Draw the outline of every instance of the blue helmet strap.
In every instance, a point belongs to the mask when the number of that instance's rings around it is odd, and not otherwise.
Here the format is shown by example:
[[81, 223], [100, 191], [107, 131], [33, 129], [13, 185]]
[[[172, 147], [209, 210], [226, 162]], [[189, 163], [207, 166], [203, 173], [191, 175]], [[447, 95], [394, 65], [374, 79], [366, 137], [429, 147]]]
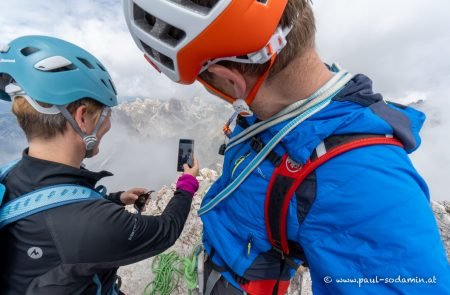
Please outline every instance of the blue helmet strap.
[[108, 114], [111, 108], [107, 107], [104, 107], [93, 131], [90, 135], [88, 135], [82, 131], [77, 123], [73, 117], [66, 108], [65, 106], [58, 106], [58, 108], [62, 114], [74, 129], [82, 138], [85, 145], [86, 151], [86, 157], [92, 156], [92, 152], [94, 148], [97, 143], [97, 139], [96, 135], [99, 129], [102, 125]]

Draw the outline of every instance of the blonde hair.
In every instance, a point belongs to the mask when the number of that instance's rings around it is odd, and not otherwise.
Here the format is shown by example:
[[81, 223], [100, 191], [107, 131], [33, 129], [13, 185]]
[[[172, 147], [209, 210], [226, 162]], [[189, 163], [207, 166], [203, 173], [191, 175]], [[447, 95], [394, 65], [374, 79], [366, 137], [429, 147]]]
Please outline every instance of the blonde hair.
[[[281, 71], [293, 60], [297, 57], [302, 55], [306, 50], [315, 47], [315, 38], [316, 28], [314, 14], [309, 0], [289, 0], [279, 23], [282, 27], [293, 26], [291, 31], [287, 37], [287, 45], [282, 50], [275, 61], [269, 73], [269, 79]], [[246, 64], [227, 61], [217, 63], [229, 68], [238, 69], [241, 73], [253, 76], [259, 76], [263, 74], [269, 65], [269, 62], [262, 64]], [[199, 76], [207, 82], [213, 82], [213, 76], [209, 71], [205, 71]], [[194, 2], [203, 4], [217, 1], [215, 0], [194, 0]]]
[[[33, 108], [23, 96], [18, 96], [13, 99], [12, 107], [12, 111], [16, 117], [19, 124], [26, 136], [28, 141], [36, 138], [45, 139], [50, 139], [55, 137], [55, 136], [64, 134], [67, 129], [67, 121], [62, 114], [50, 115], [40, 113]], [[86, 105], [88, 114], [99, 116], [103, 105], [96, 101], [88, 98], [86, 98], [70, 103], [67, 107], [68, 111], [72, 114], [76, 111], [76, 109], [82, 105]], [[38, 103], [44, 107], [49, 107], [50, 105], [43, 103]]]

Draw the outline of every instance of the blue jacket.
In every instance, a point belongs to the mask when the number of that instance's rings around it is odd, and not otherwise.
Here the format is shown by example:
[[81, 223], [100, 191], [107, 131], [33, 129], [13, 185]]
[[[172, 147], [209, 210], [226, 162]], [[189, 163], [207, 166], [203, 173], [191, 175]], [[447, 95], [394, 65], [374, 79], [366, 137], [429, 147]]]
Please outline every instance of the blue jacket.
[[[356, 149], [330, 160], [316, 170], [315, 200], [305, 219], [299, 218], [300, 206], [296, 197], [292, 198], [289, 209], [287, 225], [288, 239], [298, 242], [303, 248], [309, 264], [314, 294], [450, 294], [450, 267], [429, 202], [428, 186], [414, 168], [407, 154], [417, 149], [420, 144], [419, 132], [425, 119], [424, 114], [413, 109], [390, 105], [380, 111], [374, 101], [383, 104], [381, 95], [373, 93], [371, 80], [362, 75], [357, 75], [339, 93], [328, 106], [302, 123], [287, 135], [275, 149], [278, 154], [288, 153], [291, 158], [298, 163], [305, 163], [320, 142], [331, 135], [358, 133], [393, 134], [405, 144], [406, 150], [396, 146], [380, 145]], [[272, 248], [267, 238], [264, 220], [264, 203], [266, 191], [275, 166], [265, 159], [231, 196], [203, 216], [205, 249], [209, 254], [214, 248], [213, 263], [228, 267], [234, 273], [247, 279], [264, 279], [274, 275], [273, 267], [264, 255]], [[256, 154], [250, 147], [250, 142], [246, 141], [232, 148], [225, 154], [223, 174], [210, 189], [204, 199], [204, 204], [213, 198], [241, 172]], [[266, 142], [288, 122], [282, 122], [258, 135]], [[235, 286], [239, 287], [230, 272], [223, 272], [224, 277]], [[243, 131], [237, 125], [232, 136]], [[251, 239], [252, 245], [248, 254], [248, 243]], [[249, 124], [256, 120], [250, 117]]]

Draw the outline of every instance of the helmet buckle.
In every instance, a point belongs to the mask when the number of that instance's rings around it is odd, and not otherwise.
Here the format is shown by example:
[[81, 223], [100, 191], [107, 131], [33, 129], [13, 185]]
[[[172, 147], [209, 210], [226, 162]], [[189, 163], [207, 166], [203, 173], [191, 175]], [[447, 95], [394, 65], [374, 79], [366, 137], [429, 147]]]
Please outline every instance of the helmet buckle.
[[280, 25], [270, 39], [266, 46], [260, 50], [256, 52], [249, 54], [248, 57], [253, 63], [262, 64], [266, 62], [271, 59], [274, 54], [278, 54], [286, 45], [287, 41], [286, 37], [290, 30], [290, 28], [287, 30], [283, 30]]
[[23, 91], [21, 87], [14, 83], [9, 83], [5, 88], [5, 92], [11, 96], [11, 97], [15, 96], [19, 94], [23, 94]]
[[235, 111], [235, 112], [244, 117], [249, 117], [253, 115], [253, 113], [250, 109], [247, 103], [242, 99], [238, 99], [233, 102], [233, 107]]

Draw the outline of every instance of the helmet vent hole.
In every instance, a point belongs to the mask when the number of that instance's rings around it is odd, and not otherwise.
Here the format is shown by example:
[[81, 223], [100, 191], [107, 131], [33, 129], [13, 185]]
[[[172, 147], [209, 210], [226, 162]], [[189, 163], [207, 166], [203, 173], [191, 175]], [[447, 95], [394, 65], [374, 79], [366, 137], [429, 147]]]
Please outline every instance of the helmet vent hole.
[[142, 8], [135, 4], [134, 5], [134, 19], [136, 25], [147, 33], [169, 45], [173, 47], [177, 46], [186, 36], [186, 33], [182, 30], [171, 25], [159, 19], [143, 10]]
[[83, 58], [79, 57], [77, 57], [78, 60], [83, 63], [86, 67], [90, 69], [94, 69], [94, 66], [87, 60]]
[[267, 4], [268, 0], [255, 0], [258, 2], [265, 5]]
[[77, 68], [71, 61], [66, 58], [62, 56], [53, 56], [44, 59], [38, 62], [34, 65], [34, 68], [40, 71], [47, 72], [63, 72], [77, 69]]
[[40, 51], [40, 49], [33, 47], [26, 47], [22, 49], [21, 52], [24, 56], [28, 56], [39, 51]]
[[99, 63], [97, 63], [97, 65], [102, 71], [107, 72], [104, 66]]
[[148, 13], [139, 6], [135, 4], [134, 5], [133, 10], [134, 20], [136, 25], [142, 29], [147, 32], [150, 32], [153, 28], [156, 22], [156, 17]]
[[[173, 45], [176, 45], [182, 41], [186, 36], [186, 34], [184, 31], [177, 28], [173, 26], [168, 25], [167, 33], [164, 35], [168, 37], [168, 40], [166, 41], [175, 41], [175, 44]], [[164, 38], [163, 39], [164, 41]]]
[[190, 0], [169, 0], [169, 1], [184, 7], [188, 9], [205, 15], [209, 13], [220, 0], [204, 0], [200, 1], [198, 0], [194, 2]]
[[103, 84], [107, 89], [108, 87], [104, 79], [100, 79]]
[[109, 79], [109, 84], [110, 84], [113, 91], [117, 96], [117, 92], [115, 87], [112, 81], [110, 80]]
[[71, 64], [63, 67], [62, 67], [50, 70], [45, 70], [48, 72], [54, 72], [52, 73], [60, 72], [64, 72], [74, 70], [78, 68], [75, 65]]
[[173, 60], [169, 57], [163, 54], [152, 48], [143, 42], [141, 40], [141, 43], [144, 49], [149, 56], [156, 60], [167, 68], [171, 69], [173, 72], [175, 68]]

